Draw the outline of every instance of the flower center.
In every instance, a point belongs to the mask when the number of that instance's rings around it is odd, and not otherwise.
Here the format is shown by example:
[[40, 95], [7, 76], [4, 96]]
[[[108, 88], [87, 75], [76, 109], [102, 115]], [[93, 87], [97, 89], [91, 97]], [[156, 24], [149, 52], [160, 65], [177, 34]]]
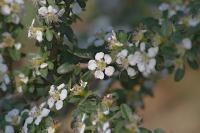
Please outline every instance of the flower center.
[[106, 63], [103, 61], [98, 61], [97, 64], [97, 68], [98, 66], [99, 70], [104, 70], [106, 67]]

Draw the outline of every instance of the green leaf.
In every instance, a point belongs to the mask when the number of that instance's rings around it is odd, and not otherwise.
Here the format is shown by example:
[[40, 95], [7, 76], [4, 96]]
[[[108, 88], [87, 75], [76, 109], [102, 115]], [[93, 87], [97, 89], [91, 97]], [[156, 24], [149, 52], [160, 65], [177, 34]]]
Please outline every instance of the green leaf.
[[170, 22], [166, 20], [164, 20], [162, 26], [162, 35], [167, 37], [171, 35], [173, 31], [173, 24]]
[[139, 131], [140, 129], [140, 133], [151, 133], [151, 131], [145, 128], [140, 128]]
[[57, 70], [57, 73], [62, 74], [68, 73], [74, 70], [75, 65], [67, 63], [62, 64]]
[[185, 74], [185, 69], [181, 68], [178, 68], [175, 73], [174, 78], [175, 81], [178, 81], [182, 80]]
[[131, 108], [126, 104], [123, 104], [120, 106], [121, 110], [122, 116], [126, 119], [130, 121], [133, 121], [135, 119], [133, 117]]
[[16, 61], [20, 60], [21, 56], [21, 52], [17, 50], [13, 49], [9, 49], [9, 53], [11, 57], [14, 61]]
[[82, 49], [78, 48], [76, 48], [72, 51], [68, 49], [68, 52], [78, 57], [83, 58], [89, 59], [93, 58], [93, 54], [92, 54], [91, 50]]
[[53, 37], [53, 32], [51, 30], [47, 29], [45, 35], [46, 35], [46, 39], [49, 41], [52, 41]]
[[128, 38], [128, 37], [127, 33], [125, 33], [121, 31], [121, 32], [118, 33], [118, 38], [120, 42], [125, 43], [127, 42]]

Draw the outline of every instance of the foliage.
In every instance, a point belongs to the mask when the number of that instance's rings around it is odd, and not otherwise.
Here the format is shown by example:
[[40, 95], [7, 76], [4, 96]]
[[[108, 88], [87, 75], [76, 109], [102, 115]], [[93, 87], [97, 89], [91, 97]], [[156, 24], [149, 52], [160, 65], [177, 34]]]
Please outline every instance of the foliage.
[[[61, 112], [69, 106], [74, 106], [72, 126], [74, 132], [83, 133], [108, 133], [112, 132], [117, 133], [163, 133], [164, 131], [160, 129], [150, 130], [146, 129], [141, 126], [141, 118], [136, 114], [135, 110], [140, 107], [144, 107], [143, 98], [148, 95], [153, 95], [153, 87], [155, 82], [167, 74], [174, 74], [174, 81], [179, 81], [183, 78], [186, 71], [185, 69], [187, 64], [193, 69], [198, 69], [199, 65], [200, 41], [199, 35], [200, 31], [200, 4], [198, 0], [177, 4], [164, 3], [159, 6], [159, 10], [161, 14], [159, 18], [147, 18], [141, 21], [133, 31], [115, 30], [110, 28], [99, 31], [89, 39], [90, 46], [86, 49], [79, 48], [77, 44], [78, 42], [71, 26], [74, 22], [80, 19], [79, 14], [86, 9], [87, 0], [32, 0], [38, 11], [37, 15], [28, 29], [28, 37], [36, 40], [36, 45], [39, 49], [38, 52], [27, 55], [21, 52], [21, 44], [16, 41], [17, 36], [23, 26], [20, 22], [23, 10], [23, 0], [15, 0], [11, 1], [5, 0], [0, 3], [1, 12], [0, 17], [0, 50], [1, 54], [0, 59], [1, 88], [0, 111], [0, 128], [3, 132], [10, 133], [14, 132], [31, 133], [41, 133], [45, 132], [52, 133], [59, 128], [58, 124], [54, 121]], [[28, 59], [28, 65], [24, 65], [19, 69], [14, 68], [14, 63], [18, 62], [24, 58]], [[115, 83], [121, 84], [116, 88], [110, 86]], [[14, 10], [13, 6], [16, 6], [18, 10]], [[102, 92], [104, 86], [106, 90]]]

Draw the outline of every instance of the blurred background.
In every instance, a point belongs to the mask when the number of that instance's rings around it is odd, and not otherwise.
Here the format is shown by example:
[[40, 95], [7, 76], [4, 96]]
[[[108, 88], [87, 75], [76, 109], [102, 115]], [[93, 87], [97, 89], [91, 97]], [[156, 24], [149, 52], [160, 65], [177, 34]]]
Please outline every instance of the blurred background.
[[[181, 82], [177, 83], [174, 82], [172, 77], [169, 76], [164, 79], [159, 81], [156, 86], [155, 91], [154, 97], [145, 97], [145, 109], [139, 109], [138, 112], [143, 118], [144, 122], [144, 126], [151, 129], [158, 128], [162, 128], [168, 133], [200, 133], [200, 71], [194, 71], [188, 68], [185, 78]], [[134, 30], [134, 26], [143, 18], [151, 16], [157, 17], [159, 13], [156, 8], [160, 3], [167, 0], [88, 0], [86, 11], [82, 12], [81, 16], [82, 20], [76, 22], [73, 26], [75, 33], [79, 39], [79, 47], [87, 47], [87, 39], [96, 31], [112, 26], [117, 29]], [[27, 53], [35, 51], [36, 49], [34, 46], [34, 41], [27, 38], [27, 31], [29, 26], [37, 11], [31, 4], [30, 1], [26, 1], [26, 10], [23, 22], [25, 26], [24, 31], [19, 35], [19, 39], [24, 45], [23, 51]], [[63, 132], [70, 132], [70, 129], [63, 125], [65, 127]], [[70, 122], [69, 117], [64, 121], [68, 123]], [[175, 2], [179, 2], [182, 0], [170, 0]]]

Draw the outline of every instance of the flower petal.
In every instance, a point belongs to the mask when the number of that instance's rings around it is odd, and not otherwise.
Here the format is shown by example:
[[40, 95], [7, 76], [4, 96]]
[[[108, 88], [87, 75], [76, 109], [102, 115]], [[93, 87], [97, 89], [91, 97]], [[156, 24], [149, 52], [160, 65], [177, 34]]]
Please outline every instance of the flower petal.
[[96, 70], [94, 74], [97, 79], [104, 79], [104, 73], [102, 71], [98, 70], [97, 71]]
[[57, 101], [55, 105], [57, 110], [60, 110], [63, 106], [63, 102], [64, 101], [61, 100]]
[[60, 94], [60, 99], [63, 100], [66, 98], [68, 93], [66, 89], [63, 89]]

